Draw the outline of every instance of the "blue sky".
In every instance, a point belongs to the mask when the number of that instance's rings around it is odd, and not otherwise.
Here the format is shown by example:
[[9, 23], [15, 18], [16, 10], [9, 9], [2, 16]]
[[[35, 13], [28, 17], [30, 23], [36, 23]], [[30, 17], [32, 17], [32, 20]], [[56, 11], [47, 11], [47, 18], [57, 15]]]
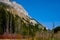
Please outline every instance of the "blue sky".
[[50, 29], [52, 29], [52, 25], [54, 24], [52, 24], [54, 21], [55, 25], [55, 26], [59, 26], [60, 24], [60, 0], [13, 0], [15, 1], [23, 6], [27, 12], [28, 12], [31, 17], [32, 17], [45, 26]]

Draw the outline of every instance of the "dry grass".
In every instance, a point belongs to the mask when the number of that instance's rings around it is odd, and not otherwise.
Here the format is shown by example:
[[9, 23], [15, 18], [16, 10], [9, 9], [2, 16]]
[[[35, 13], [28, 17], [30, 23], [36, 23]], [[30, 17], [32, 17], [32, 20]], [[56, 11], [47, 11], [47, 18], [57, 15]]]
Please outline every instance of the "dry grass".
[[40, 36], [36, 35], [33, 39], [32, 37], [26, 38], [23, 39], [23, 36], [19, 34], [8, 34], [0, 35], [0, 40], [33, 40], [31, 39], [38, 40], [60, 40], [60, 33], [54, 34], [53, 38], [52, 36], [51, 38], [51, 34], [47, 33], [42, 34], [44, 35], [40, 34], [38, 35]]

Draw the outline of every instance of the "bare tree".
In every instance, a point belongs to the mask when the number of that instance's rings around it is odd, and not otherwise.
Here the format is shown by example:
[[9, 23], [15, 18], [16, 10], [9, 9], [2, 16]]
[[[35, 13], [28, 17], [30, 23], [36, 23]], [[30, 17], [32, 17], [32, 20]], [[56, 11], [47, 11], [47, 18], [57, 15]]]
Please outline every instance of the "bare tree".
[[54, 35], [54, 30], [53, 30], [55, 26], [55, 23], [53, 21], [52, 32], [52, 37], [51, 35], [52, 40], [54, 40], [54, 37], [53, 39]]

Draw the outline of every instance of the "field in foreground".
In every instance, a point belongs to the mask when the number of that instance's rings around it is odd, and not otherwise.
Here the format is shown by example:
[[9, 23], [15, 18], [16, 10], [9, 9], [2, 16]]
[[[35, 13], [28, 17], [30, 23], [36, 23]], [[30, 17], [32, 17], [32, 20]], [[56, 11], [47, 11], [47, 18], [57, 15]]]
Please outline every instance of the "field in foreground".
[[60, 40], [60, 32], [58, 33], [53, 35], [53, 37], [50, 36], [52, 35], [48, 33], [40, 34], [34, 37], [25, 37], [19, 34], [8, 34], [0, 35], [0, 40]]

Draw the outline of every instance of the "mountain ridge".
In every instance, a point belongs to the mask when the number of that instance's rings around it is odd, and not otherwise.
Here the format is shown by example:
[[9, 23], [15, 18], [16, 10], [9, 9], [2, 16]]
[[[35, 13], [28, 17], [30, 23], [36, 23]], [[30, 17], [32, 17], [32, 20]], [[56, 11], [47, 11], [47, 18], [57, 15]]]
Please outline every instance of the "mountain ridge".
[[[25, 13], [25, 9], [21, 6], [19, 6], [15, 5], [14, 3], [15, 6], [12, 6], [6, 3], [2, 2], [0, 2], [0, 16], [1, 14], [0, 18], [1, 20], [0, 21], [0, 25], [1, 31], [0, 29], [0, 34], [6, 34], [4, 33], [11, 34], [17, 34], [26, 35], [30, 35], [28, 36], [32, 35], [33, 36], [37, 31], [41, 32], [39, 31], [44, 30], [45, 27], [34, 19], [29, 16], [28, 15], [26, 11]], [[15, 7], [16, 6], [17, 6], [18, 9], [20, 8], [21, 10], [18, 11], [16, 8], [15, 10]], [[10, 3], [11, 3], [11, 2], [10, 1]], [[16, 2], [16, 4], [17, 4], [17, 3]], [[21, 13], [21, 11], [22, 11], [22, 12]], [[26, 14], [26, 15], [25, 16], [25, 14]]]

